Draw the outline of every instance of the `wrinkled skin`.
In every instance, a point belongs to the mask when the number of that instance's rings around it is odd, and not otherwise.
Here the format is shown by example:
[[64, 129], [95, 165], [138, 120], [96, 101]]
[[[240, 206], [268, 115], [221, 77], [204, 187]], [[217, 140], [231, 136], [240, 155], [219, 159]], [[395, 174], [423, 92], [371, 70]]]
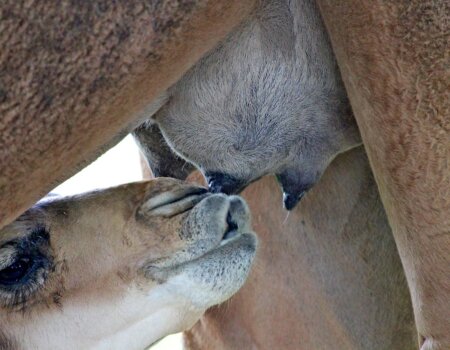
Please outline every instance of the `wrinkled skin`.
[[131, 184], [65, 198], [52, 197], [38, 203], [9, 225], [0, 230], [0, 350], [27, 349], [143, 349], [165, 335], [189, 328], [207, 308], [232, 296], [244, 284], [256, 250], [256, 236], [251, 232], [249, 210], [241, 197], [208, 194], [204, 188], [165, 178]]
[[[328, 39], [326, 32], [314, 2], [308, 1], [263, 1], [251, 17], [230, 34], [218, 47], [200, 61], [176, 84], [167, 93], [167, 102], [153, 117], [170, 147], [180, 156], [197, 166], [207, 178], [210, 189], [215, 192], [236, 193], [252, 182], [267, 174], [275, 174], [283, 187], [285, 208], [291, 210], [298, 201], [318, 180], [332, 159], [338, 154], [359, 144], [360, 138]], [[142, 136], [137, 135], [141, 144], [145, 142]]]

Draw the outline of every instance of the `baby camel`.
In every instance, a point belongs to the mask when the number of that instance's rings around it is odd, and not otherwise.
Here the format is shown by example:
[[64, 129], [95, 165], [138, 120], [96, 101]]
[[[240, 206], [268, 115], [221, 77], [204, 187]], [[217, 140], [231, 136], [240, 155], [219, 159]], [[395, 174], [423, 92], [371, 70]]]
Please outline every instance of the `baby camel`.
[[65, 198], [52, 197], [41, 201], [0, 232], [0, 349], [142, 349], [167, 334], [185, 329], [193, 325], [207, 308], [232, 296], [244, 284], [256, 250], [257, 238], [251, 231], [249, 212], [246, 204], [240, 197], [206, 193], [205, 189], [168, 178], [160, 178], [152, 181], [135, 183]]

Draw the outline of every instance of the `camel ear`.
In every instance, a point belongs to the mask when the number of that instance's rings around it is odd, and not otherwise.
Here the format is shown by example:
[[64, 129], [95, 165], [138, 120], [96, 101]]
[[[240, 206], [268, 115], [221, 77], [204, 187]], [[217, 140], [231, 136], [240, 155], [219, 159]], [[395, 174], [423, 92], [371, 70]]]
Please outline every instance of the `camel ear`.
[[195, 170], [195, 167], [174, 153], [166, 142], [157, 124], [149, 122], [145, 122], [133, 131], [132, 133], [146, 160], [152, 172], [155, 177], [172, 177], [177, 179], [184, 180], [188, 177], [191, 172]]

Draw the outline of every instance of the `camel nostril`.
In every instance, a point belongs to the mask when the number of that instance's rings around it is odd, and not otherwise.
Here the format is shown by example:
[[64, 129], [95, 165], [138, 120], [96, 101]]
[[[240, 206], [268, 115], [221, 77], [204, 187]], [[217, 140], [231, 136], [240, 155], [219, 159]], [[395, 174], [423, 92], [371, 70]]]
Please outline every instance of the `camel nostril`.
[[226, 221], [227, 223], [227, 228], [224, 234], [222, 239], [224, 240], [229, 239], [237, 235], [238, 233], [238, 225], [233, 219], [231, 215], [230, 210], [227, 215]]
[[144, 215], [148, 217], [153, 216], [169, 217], [180, 214], [192, 208], [208, 195], [206, 189], [202, 187], [192, 186], [187, 186], [164, 191], [152, 196], [145, 201], [140, 207], [137, 214]]
[[230, 211], [229, 211], [227, 215], [227, 218], [228, 230], [236, 230], [238, 229], [238, 225], [232, 218]]

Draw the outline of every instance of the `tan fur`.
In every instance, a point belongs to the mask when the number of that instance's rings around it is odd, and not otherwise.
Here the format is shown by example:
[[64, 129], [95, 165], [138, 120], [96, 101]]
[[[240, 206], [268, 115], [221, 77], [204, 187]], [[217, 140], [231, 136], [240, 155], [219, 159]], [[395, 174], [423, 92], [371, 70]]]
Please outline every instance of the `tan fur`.
[[[161, 178], [152, 181], [129, 184], [113, 188], [66, 198], [53, 198], [40, 202], [0, 231], [0, 349], [142, 349], [165, 335], [190, 327], [207, 308], [228, 298], [244, 283], [256, 249], [256, 238], [251, 232], [248, 209], [240, 197], [206, 194], [204, 189], [171, 179]], [[12, 281], [7, 279], [9, 267], [26, 258], [32, 263], [24, 276]], [[234, 222], [236, 237], [224, 238], [230, 223]]]
[[281, 197], [276, 182], [268, 177], [249, 186], [243, 193], [252, 211], [254, 225], [258, 232], [260, 249], [247, 283], [231, 300], [222, 305], [209, 310], [191, 330], [185, 333], [185, 339], [188, 349], [246, 349], [327, 350], [331, 349], [386, 350], [413, 350], [416, 344], [416, 334], [409, 293], [396, 247], [364, 152], [360, 147], [338, 157], [329, 167], [321, 180], [299, 206], [288, 214], [275, 204]]
[[102, 149], [109, 147], [135, 123], [140, 111], [162, 91], [175, 81], [202, 55], [247, 15], [254, 1], [223, 1], [202, 0], [180, 1], [121, 1], [112, 3], [107, 1], [53, 1], [11, 0], [0, 3], [0, 136], [0, 228], [11, 221], [55, 185], [75, 173], [77, 168], [98, 156]]
[[450, 151], [450, 113], [448, 55], [450, 33], [449, 20], [450, 7], [448, 1], [339, 1], [318, 0], [328, 29], [363, 139], [405, 270], [412, 297], [421, 350], [450, 349], [450, 171], [449, 167]]

